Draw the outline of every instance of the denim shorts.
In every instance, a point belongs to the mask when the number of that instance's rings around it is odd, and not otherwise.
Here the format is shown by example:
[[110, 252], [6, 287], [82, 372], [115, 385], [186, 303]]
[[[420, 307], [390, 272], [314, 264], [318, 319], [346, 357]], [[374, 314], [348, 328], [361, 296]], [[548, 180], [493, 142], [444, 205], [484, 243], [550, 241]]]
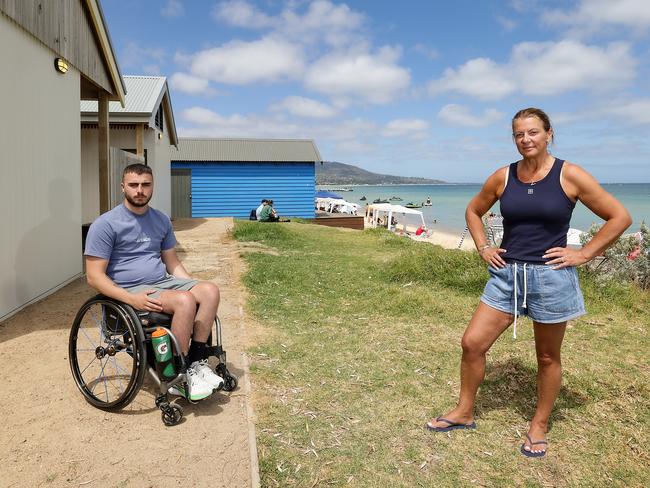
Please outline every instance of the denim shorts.
[[188, 291], [194, 287], [200, 281], [192, 279], [177, 278], [171, 275], [169, 275], [158, 282], [150, 284], [143, 284], [125, 288], [128, 292], [135, 294], [139, 293], [143, 291], [152, 289], [157, 291], [149, 296], [153, 298], [158, 298], [163, 291], [172, 290]]
[[[584, 300], [581, 292], [576, 269], [572, 267], [553, 269], [550, 265], [540, 264], [508, 263], [505, 267], [501, 268], [488, 267], [490, 278], [485, 287], [481, 301], [492, 308], [515, 316], [515, 303], [517, 315], [525, 315], [540, 323], [557, 323], [566, 321], [585, 314]], [[516, 273], [516, 300], [515, 297], [515, 271]]]

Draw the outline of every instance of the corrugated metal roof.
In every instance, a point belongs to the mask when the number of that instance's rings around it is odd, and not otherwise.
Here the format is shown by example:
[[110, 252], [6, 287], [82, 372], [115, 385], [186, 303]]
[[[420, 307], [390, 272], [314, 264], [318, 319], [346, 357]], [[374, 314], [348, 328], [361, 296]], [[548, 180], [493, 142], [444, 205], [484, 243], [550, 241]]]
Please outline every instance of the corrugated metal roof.
[[[166, 78], [157, 76], [122, 76], [126, 87], [125, 106], [123, 109], [119, 102], [113, 101], [109, 102], [109, 112], [112, 114], [122, 114], [126, 113], [151, 115], [156, 108], [156, 104], [160, 98], [166, 83]], [[90, 100], [82, 100], [80, 104], [81, 113], [92, 113], [96, 114], [98, 111], [98, 102]]]
[[321, 157], [314, 140], [282, 139], [215, 139], [179, 138], [178, 152], [172, 152], [171, 161], [216, 162], [319, 162]]

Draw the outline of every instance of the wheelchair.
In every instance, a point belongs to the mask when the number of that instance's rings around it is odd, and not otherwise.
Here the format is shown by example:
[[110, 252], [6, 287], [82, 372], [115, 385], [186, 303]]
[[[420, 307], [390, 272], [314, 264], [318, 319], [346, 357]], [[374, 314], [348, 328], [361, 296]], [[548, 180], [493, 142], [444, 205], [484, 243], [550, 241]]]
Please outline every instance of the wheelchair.
[[[170, 402], [168, 396], [169, 387], [182, 384], [186, 381], [187, 361], [183, 354], [174, 356], [176, 374], [171, 378], [160, 377], [156, 371], [151, 335], [159, 327], [167, 328], [174, 350], [180, 351], [178, 341], [171, 331], [171, 316], [163, 313], [138, 311], [126, 304], [102, 295], [96, 295], [85, 302], [78, 312], [72, 325], [69, 338], [69, 364], [76, 384], [88, 403], [100, 409], [110, 411], [117, 411], [127, 406], [136, 396], [143, 383], [147, 371], [159, 390], [154, 403], [160, 410], [163, 423], [167, 426], [177, 425], [183, 417], [183, 410], [179, 405]], [[222, 347], [221, 324], [217, 315], [208, 343], [208, 354], [219, 359], [215, 371], [225, 381], [220, 389], [231, 392], [237, 388], [238, 378], [229, 372], [226, 363], [226, 353]]]

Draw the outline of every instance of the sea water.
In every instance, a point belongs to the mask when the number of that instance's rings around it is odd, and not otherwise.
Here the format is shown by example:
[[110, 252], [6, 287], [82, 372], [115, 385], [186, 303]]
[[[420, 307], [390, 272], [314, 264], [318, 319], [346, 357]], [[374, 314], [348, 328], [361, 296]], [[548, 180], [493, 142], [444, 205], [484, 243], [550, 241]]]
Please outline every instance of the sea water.
[[[422, 204], [429, 196], [433, 206], [419, 208], [428, 226], [451, 232], [462, 232], [465, 227], [464, 213], [467, 205], [473, 196], [477, 194], [482, 186], [478, 184], [439, 184], [435, 185], [386, 185], [376, 186], [364, 185], [319, 187], [319, 189], [348, 188], [353, 191], [333, 191], [346, 200], [360, 205], [360, 213], [362, 213], [366, 203], [371, 204], [376, 199], [387, 200], [392, 197], [400, 197], [401, 201], [392, 200], [388, 203], [404, 205], [408, 203]], [[603, 188], [614, 196], [625, 206], [632, 216], [633, 224], [627, 232], [636, 232], [643, 220], [650, 226], [650, 183], [640, 183], [636, 184], [602, 184]], [[578, 201], [571, 222], [571, 227], [586, 231], [592, 223], [603, 224], [602, 220]], [[500, 214], [498, 201], [491, 211]], [[360, 201], [363, 196], [367, 197], [365, 201]]]

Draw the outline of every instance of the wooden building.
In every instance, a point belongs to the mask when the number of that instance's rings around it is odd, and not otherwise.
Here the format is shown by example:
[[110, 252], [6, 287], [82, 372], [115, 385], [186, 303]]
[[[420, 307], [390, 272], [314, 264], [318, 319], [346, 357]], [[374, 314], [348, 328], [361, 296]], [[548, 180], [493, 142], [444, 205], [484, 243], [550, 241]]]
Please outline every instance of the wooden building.
[[0, 146], [2, 150], [2, 176], [0, 180], [0, 220], [4, 229], [0, 233], [0, 321], [79, 276], [82, 272], [81, 228], [82, 221], [80, 131], [80, 100], [97, 100], [99, 109], [97, 155], [99, 176], [95, 190], [104, 209], [108, 206], [108, 171], [109, 151], [108, 128], [108, 101], [113, 100], [124, 103], [125, 90], [99, 2], [95, 0], [0, 0], [0, 59], [2, 63], [0, 74]]
[[315, 191], [315, 164], [321, 161], [320, 154], [313, 140], [227, 139], [201, 139], [179, 138], [178, 152], [172, 155], [172, 217], [217, 217], [230, 216], [240, 218], [248, 218], [251, 210], [259, 205], [262, 198], [272, 199], [276, 209], [281, 216], [311, 218], [315, 215], [314, 199]]
[[[139, 160], [152, 168], [155, 180], [155, 186], [151, 204], [155, 208], [171, 215], [170, 164], [171, 151], [175, 152], [178, 141], [173, 111], [166, 77], [156, 76], [128, 76], [123, 76], [127, 92], [123, 108], [118, 102], [109, 102], [110, 147], [135, 155]], [[82, 222], [89, 223], [99, 216], [99, 197], [96, 190], [98, 183], [97, 138], [97, 101], [88, 100], [81, 103]], [[112, 195], [111, 206], [122, 202], [122, 196], [120, 191], [121, 171], [124, 165], [135, 160], [113, 151], [111, 158], [111, 188], [115, 190]], [[116, 160], [124, 160], [121, 164]]]

